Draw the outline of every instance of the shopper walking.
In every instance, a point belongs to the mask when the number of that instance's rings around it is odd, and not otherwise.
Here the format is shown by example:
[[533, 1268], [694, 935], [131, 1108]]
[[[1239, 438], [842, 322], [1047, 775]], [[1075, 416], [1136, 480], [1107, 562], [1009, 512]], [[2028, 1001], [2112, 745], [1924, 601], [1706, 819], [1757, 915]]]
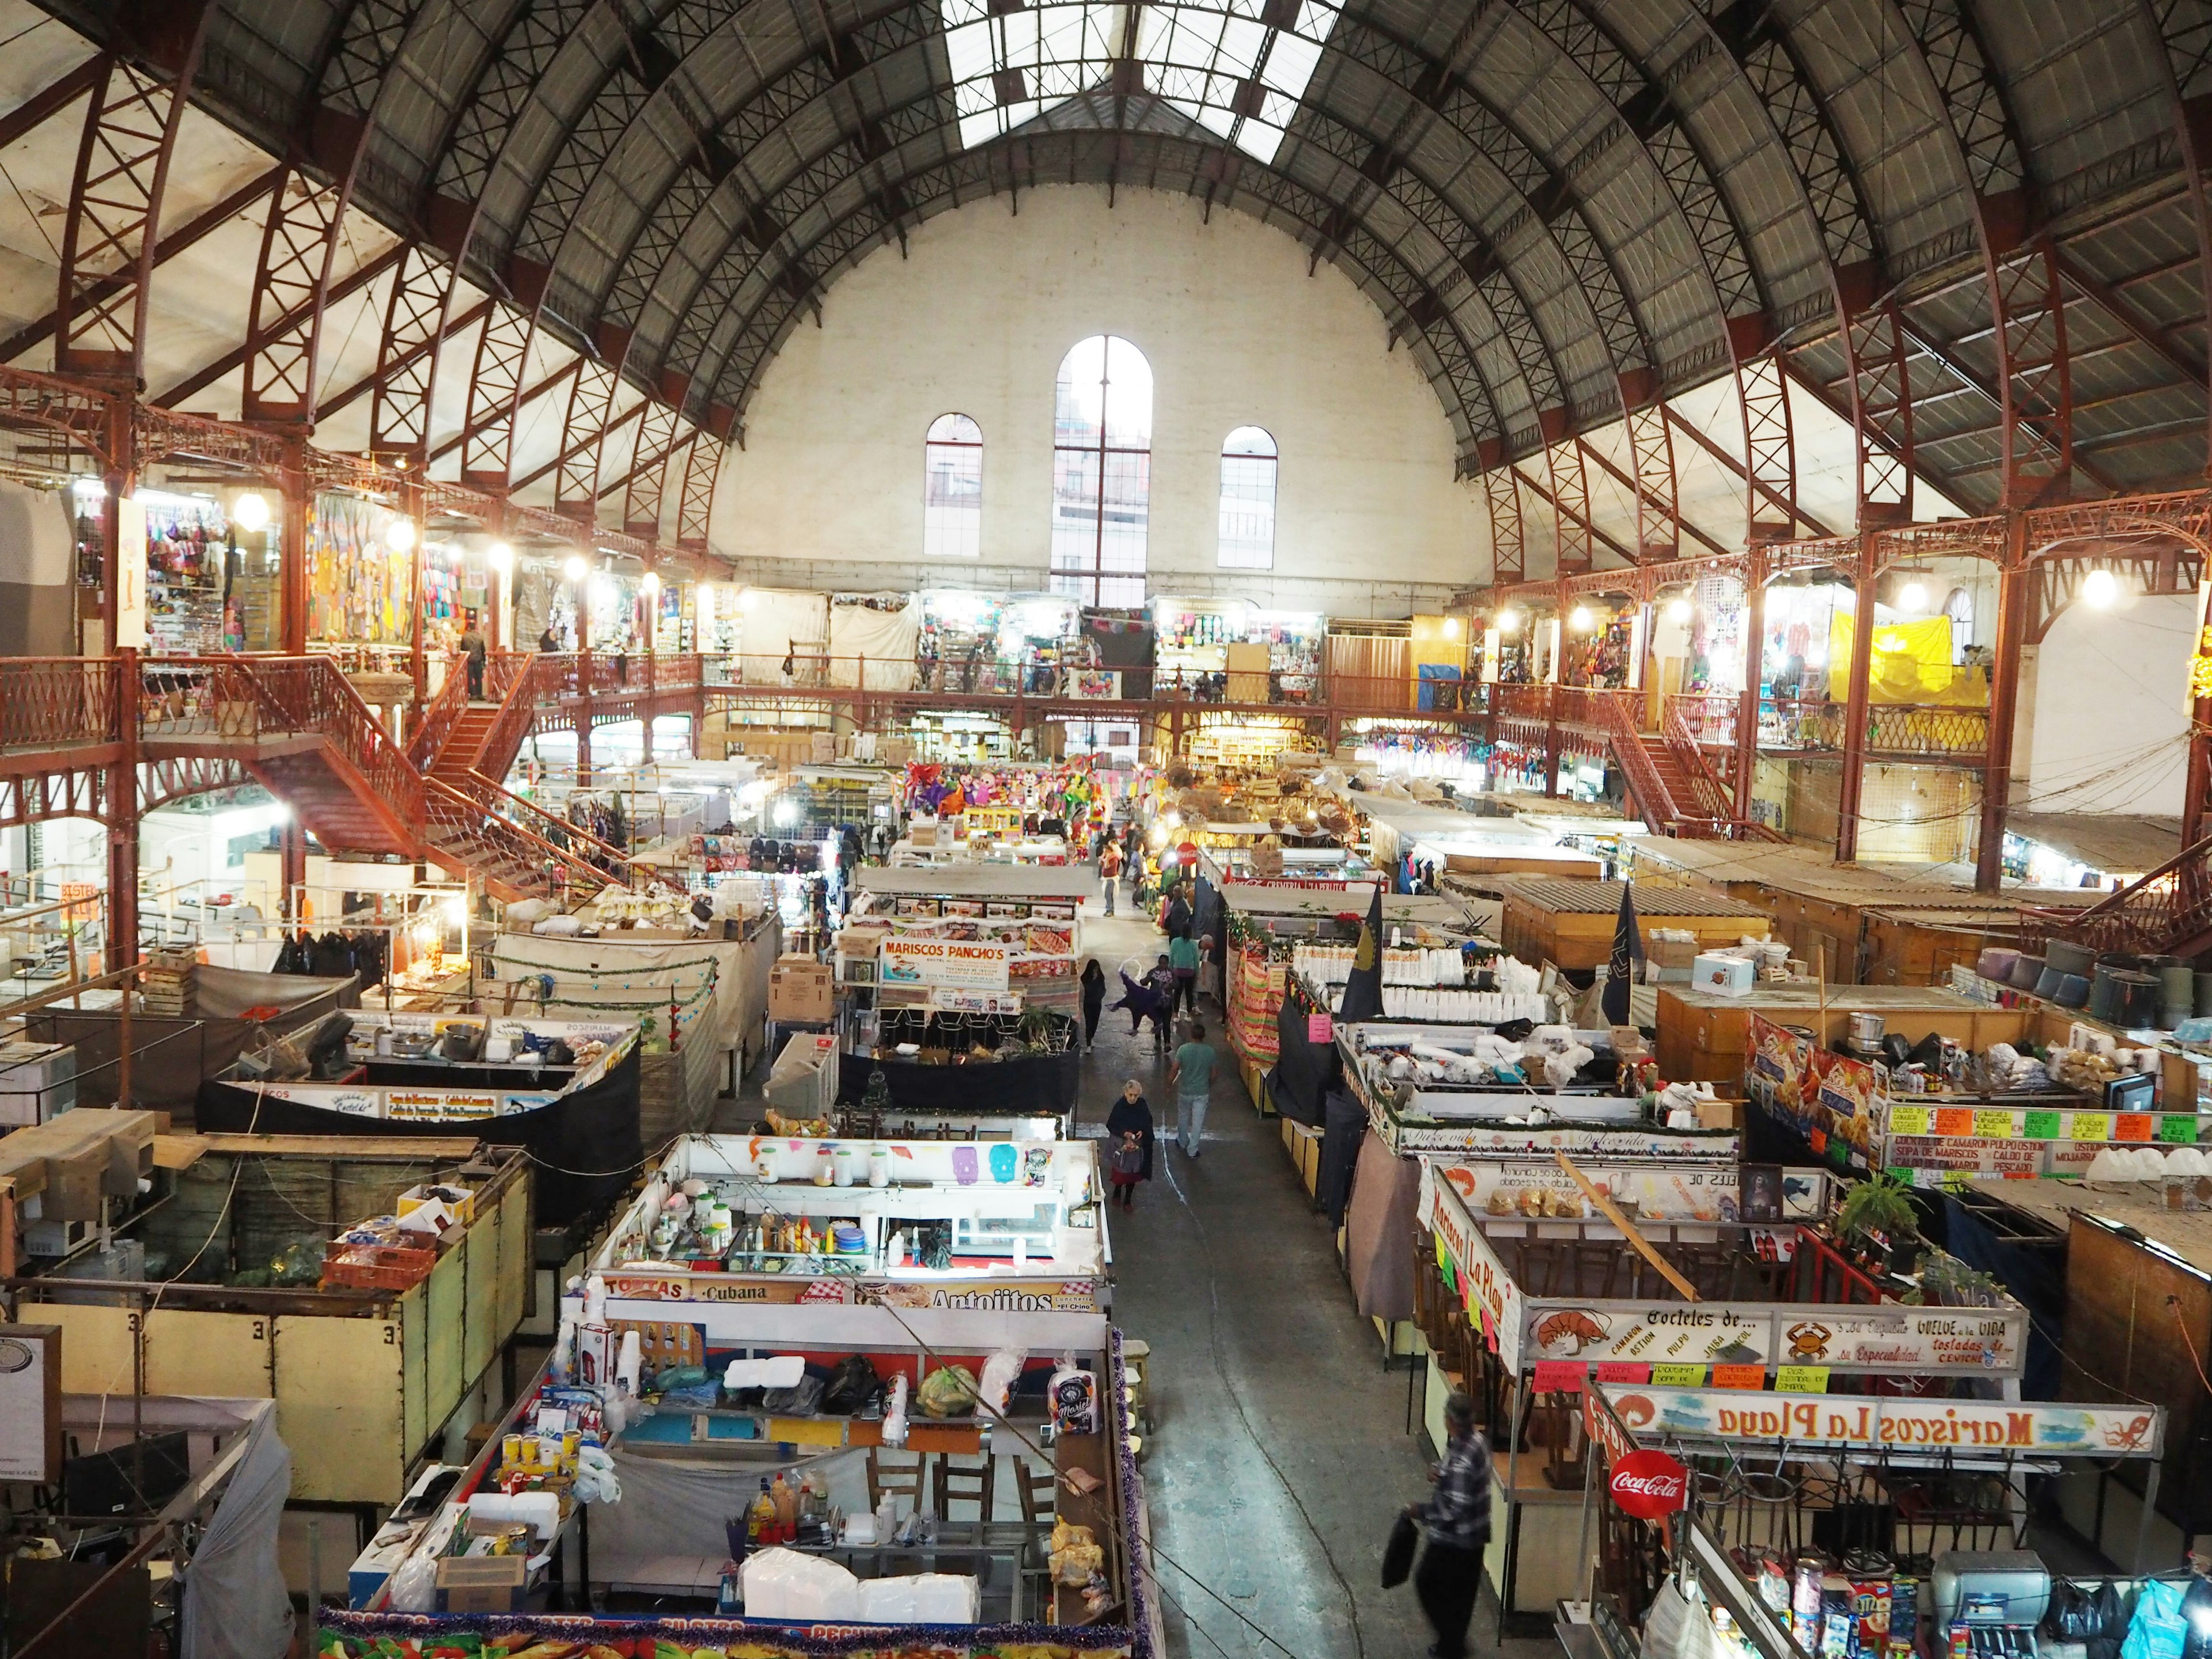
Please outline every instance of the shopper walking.
[[1191, 934], [1186, 933], [1170, 939], [1169, 954], [1174, 981], [1175, 1010], [1186, 1010], [1193, 1016], [1197, 1015], [1196, 988], [1200, 955], [1198, 942]]
[[549, 622], [540, 636], [538, 645], [538, 651], [542, 653], [552, 653], [561, 651], [561, 644], [552, 624]]
[[1094, 1046], [1096, 1030], [1102, 1015], [1107, 988], [1107, 981], [1102, 968], [1095, 957], [1087, 959], [1081, 977], [1081, 1005], [1083, 1013], [1085, 1049]]
[[1491, 1462], [1486, 1443], [1476, 1426], [1474, 1401], [1468, 1394], [1455, 1390], [1443, 1406], [1448, 1443], [1443, 1460], [1431, 1472], [1434, 1487], [1427, 1503], [1410, 1505], [1406, 1512], [1419, 1523], [1426, 1537], [1426, 1545], [1413, 1577], [1416, 1592], [1437, 1639], [1431, 1652], [1440, 1659], [1464, 1659], [1469, 1623], [1480, 1587], [1484, 1551], [1490, 1535]]
[[1205, 1042], [1205, 1025], [1194, 1018], [1188, 1026], [1189, 1038], [1176, 1050], [1169, 1073], [1176, 1095], [1176, 1136], [1187, 1158], [1198, 1158], [1217, 1056], [1216, 1051]]
[[1171, 939], [1189, 937], [1193, 927], [1193, 912], [1179, 883], [1168, 888], [1162, 927]]
[[1098, 868], [1102, 886], [1103, 913], [1109, 916], [1115, 915], [1117, 889], [1123, 860], [1120, 848], [1110, 838], [1103, 842], [1098, 861]]
[[458, 643], [466, 663], [468, 699], [472, 702], [481, 701], [483, 696], [487, 643], [479, 628], [477, 611], [471, 611], [466, 614], [465, 629]]
[[1136, 1080], [1127, 1079], [1109, 1114], [1106, 1124], [1112, 1196], [1125, 1211], [1131, 1209], [1137, 1184], [1152, 1179], [1154, 1131], [1152, 1112]]

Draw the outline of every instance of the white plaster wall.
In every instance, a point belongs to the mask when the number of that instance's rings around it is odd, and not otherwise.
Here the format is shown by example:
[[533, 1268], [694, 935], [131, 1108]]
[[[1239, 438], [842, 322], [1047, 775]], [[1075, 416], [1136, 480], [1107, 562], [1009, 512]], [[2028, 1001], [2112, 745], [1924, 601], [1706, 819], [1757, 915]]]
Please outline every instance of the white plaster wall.
[[[1407, 350], [1391, 350], [1382, 314], [1328, 263], [1308, 276], [1308, 255], [1292, 239], [1249, 217], [1174, 195], [1122, 188], [1109, 210], [1103, 189], [1053, 186], [1022, 192], [1016, 214], [1003, 196], [933, 218], [909, 236], [906, 258], [895, 246], [876, 252], [831, 287], [820, 327], [804, 322], [773, 362], [720, 477], [713, 544], [751, 578], [805, 586], [968, 586], [1042, 588], [1047, 571], [1054, 375], [1067, 349], [1086, 334], [1119, 333], [1144, 350], [1156, 375], [1149, 592], [1236, 591], [1258, 602], [1321, 608], [1340, 615], [1402, 615], [1487, 571], [1488, 528], [1478, 486], [1454, 482], [1454, 437], [1434, 392]], [[921, 559], [923, 434], [933, 417], [953, 410], [975, 418], [985, 441], [984, 517], [981, 561]], [[1271, 432], [1281, 454], [1274, 573], [1219, 572], [1215, 561], [1219, 446], [1230, 429], [1249, 422]]]
[[2188, 664], [2193, 636], [2194, 595], [2125, 598], [2112, 611], [2099, 611], [2077, 603], [2054, 621], [2036, 656], [2027, 805], [2034, 811], [2176, 815], [2182, 811], [2186, 758]]

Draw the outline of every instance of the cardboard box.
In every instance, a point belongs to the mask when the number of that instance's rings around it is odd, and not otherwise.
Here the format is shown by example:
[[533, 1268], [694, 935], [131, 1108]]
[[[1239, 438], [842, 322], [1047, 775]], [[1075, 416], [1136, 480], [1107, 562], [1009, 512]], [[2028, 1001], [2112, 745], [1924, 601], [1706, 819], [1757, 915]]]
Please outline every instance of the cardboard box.
[[[471, 1189], [459, 1188], [448, 1182], [445, 1190], [448, 1192], [459, 1191], [464, 1195], [458, 1200], [446, 1200], [464, 1227], [473, 1224], [476, 1218], [476, 1193]], [[394, 1214], [404, 1218], [432, 1201], [428, 1185], [419, 1185], [398, 1195]]]
[[780, 957], [771, 971], [768, 1013], [772, 1019], [809, 1023], [826, 1021], [834, 1017], [835, 997], [833, 975], [829, 965], [805, 956], [794, 955]]
[[100, 1199], [107, 1181], [111, 1153], [106, 1145], [96, 1144], [64, 1154], [50, 1155], [46, 1160], [46, 1183], [41, 1201], [41, 1219], [52, 1222], [98, 1222], [100, 1218]]
[[1698, 990], [1726, 995], [1748, 995], [1756, 982], [1757, 972], [1750, 960], [1711, 953], [1696, 956], [1692, 969], [1692, 985]]
[[521, 1610], [528, 1572], [528, 1559], [521, 1555], [445, 1557], [437, 1563], [436, 1586], [441, 1611], [471, 1613], [510, 1613]]
[[1653, 969], [1691, 969], [1700, 948], [1696, 939], [1672, 939], [1654, 938], [1645, 940], [1645, 960]]

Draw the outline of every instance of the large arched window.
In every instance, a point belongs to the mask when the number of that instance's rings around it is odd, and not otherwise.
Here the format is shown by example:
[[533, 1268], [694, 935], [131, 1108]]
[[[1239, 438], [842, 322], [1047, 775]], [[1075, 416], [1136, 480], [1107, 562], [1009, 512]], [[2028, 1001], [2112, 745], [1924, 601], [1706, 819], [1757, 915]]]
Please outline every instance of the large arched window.
[[1223, 568], [1266, 569], [1273, 568], [1279, 452], [1268, 432], [1253, 425], [1233, 429], [1224, 441], [1221, 459], [1218, 562]]
[[982, 474], [982, 438], [979, 425], [964, 414], [949, 413], [937, 416], [927, 429], [925, 448], [925, 495], [924, 555], [932, 557], [980, 558]]
[[1144, 354], [1126, 339], [1101, 334], [1080, 341], [1067, 353], [1059, 369], [1056, 392], [1051, 569], [1052, 591], [1073, 595], [1085, 605], [1136, 609], [1146, 603], [1152, 374]]

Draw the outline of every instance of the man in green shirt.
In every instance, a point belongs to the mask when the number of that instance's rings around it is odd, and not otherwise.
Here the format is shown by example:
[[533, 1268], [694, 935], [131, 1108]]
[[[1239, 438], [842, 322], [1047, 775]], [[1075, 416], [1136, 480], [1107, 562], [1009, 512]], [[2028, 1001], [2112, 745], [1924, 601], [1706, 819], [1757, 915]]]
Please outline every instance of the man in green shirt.
[[1170, 939], [1169, 956], [1174, 979], [1174, 999], [1170, 1006], [1170, 1013], [1184, 1009], [1195, 1018], [1198, 1012], [1196, 1006], [1196, 979], [1200, 961], [1198, 941], [1191, 934], [1185, 933]]
[[1173, 1132], [1187, 1158], [1199, 1158], [1212, 1079], [1218, 1058], [1215, 1051], [1204, 1042], [1205, 1026], [1197, 1019], [1190, 1021], [1188, 1039], [1176, 1050], [1170, 1066], [1170, 1079], [1176, 1090], [1176, 1119]]

